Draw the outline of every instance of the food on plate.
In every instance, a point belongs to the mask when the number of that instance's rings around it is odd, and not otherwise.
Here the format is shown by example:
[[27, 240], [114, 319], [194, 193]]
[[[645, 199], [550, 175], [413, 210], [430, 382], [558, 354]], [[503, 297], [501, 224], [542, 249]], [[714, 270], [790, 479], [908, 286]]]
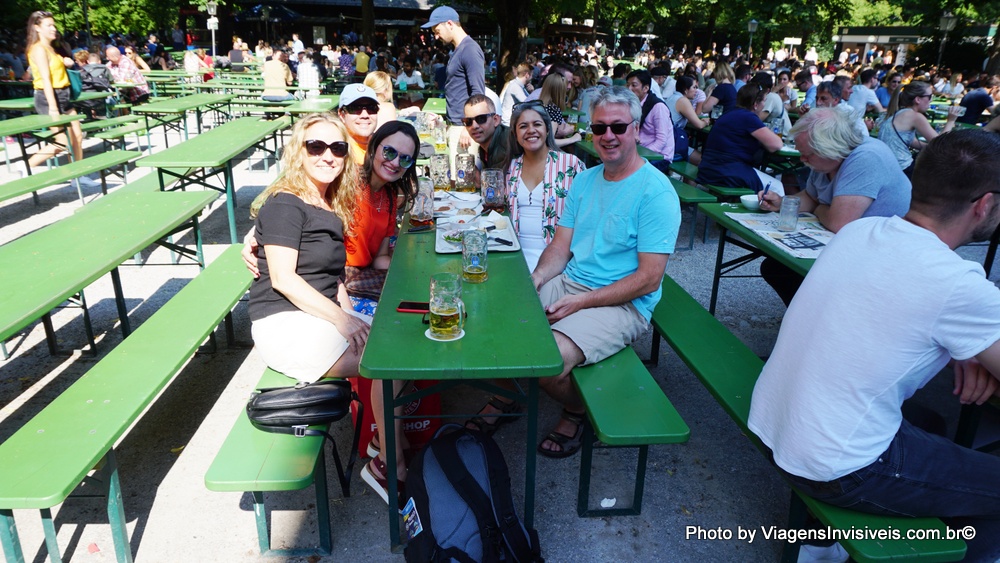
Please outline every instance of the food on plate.
[[462, 230], [452, 230], [444, 233], [443, 238], [444, 236], [445, 241], [455, 244], [462, 244]]
[[442, 205], [435, 207], [434, 213], [450, 213], [454, 208], [450, 205]]
[[466, 208], [462, 208], [457, 210], [457, 215], [463, 215], [470, 216], [475, 215], [477, 214], [475, 210], [476, 209]]

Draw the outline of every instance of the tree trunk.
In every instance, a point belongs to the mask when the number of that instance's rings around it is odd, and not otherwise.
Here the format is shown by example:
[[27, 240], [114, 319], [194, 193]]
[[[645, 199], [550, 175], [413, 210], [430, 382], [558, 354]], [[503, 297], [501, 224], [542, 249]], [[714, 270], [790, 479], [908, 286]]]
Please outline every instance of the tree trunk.
[[[365, 44], [374, 47], [375, 31], [375, 15], [374, 0], [362, 0], [362, 30], [363, 40], [360, 44]], [[371, 65], [374, 67], [374, 60]]]
[[990, 76], [1000, 74], [1000, 33], [997, 33], [994, 37], [992, 44], [988, 50], [988, 60], [986, 68], [986, 71]]
[[492, 85], [498, 93], [501, 89], [506, 76], [514, 66], [525, 60], [527, 51], [526, 45], [529, 10], [529, 0], [511, 0], [498, 15], [501, 38], [500, 48], [498, 59], [496, 84]]

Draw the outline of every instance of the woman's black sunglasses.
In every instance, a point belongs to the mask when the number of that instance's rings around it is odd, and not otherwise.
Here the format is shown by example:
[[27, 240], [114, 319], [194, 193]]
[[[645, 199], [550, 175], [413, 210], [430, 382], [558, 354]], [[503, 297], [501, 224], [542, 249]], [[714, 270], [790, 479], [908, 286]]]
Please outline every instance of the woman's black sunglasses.
[[335, 157], [345, 157], [348, 152], [348, 144], [344, 141], [337, 141], [329, 143], [319, 140], [308, 140], [303, 143], [309, 156], [317, 157], [323, 155], [328, 148]]
[[623, 135], [634, 122], [635, 121], [627, 123], [619, 123], [609, 124], [591, 123], [590, 127], [594, 135], [601, 136], [605, 134], [609, 127], [614, 135]]
[[391, 146], [387, 145], [382, 145], [382, 156], [386, 161], [390, 162], [399, 157], [399, 165], [403, 168], [410, 168], [414, 162], [414, 156], [406, 154], [401, 154], [398, 150]]

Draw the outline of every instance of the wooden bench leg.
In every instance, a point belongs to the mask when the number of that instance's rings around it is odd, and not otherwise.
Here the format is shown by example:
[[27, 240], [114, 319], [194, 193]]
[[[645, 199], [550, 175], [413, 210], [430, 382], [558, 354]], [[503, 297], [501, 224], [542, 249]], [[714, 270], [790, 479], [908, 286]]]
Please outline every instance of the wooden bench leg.
[[106, 463], [104, 469], [107, 486], [107, 509], [112, 536], [118, 563], [131, 563], [133, 559], [129, 542], [118, 470], [115, 452], [112, 448], [105, 457]]
[[25, 560], [21, 548], [12, 509], [0, 509], [0, 543], [8, 563], [24, 563]]
[[[788, 526], [792, 530], [805, 528], [808, 515], [808, 509], [802, 500], [795, 491], [791, 491]], [[781, 563], [796, 563], [798, 559], [800, 544], [799, 542], [786, 542], [782, 551]]]
[[968, 448], [972, 448], [974, 443], [976, 432], [981, 418], [982, 408], [977, 405], [963, 405], [961, 409], [954, 440], [955, 444]]
[[661, 337], [658, 331], [654, 327], [651, 337], [650, 358], [645, 364], [651, 366], [658, 366], [660, 350], [660, 343]]
[[49, 561], [55, 563], [62, 562], [61, 553], [58, 545], [56, 532], [50, 508], [40, 509], [40, 513], [45, 540], [45, 544], [49, 555]]
[[583, 432], [578, 497], [578, 516], [583, 517], [626, 516], [639, 515], [641, 511], [642, 498], [644, 491], [644, 484], [648, 453], [648, 445], [632, 446], [611, 446], [603, 445], [599, 448], [638, 448], [638, 456], [632, 505], [624, 508], [589, 508], [589, 497], [594, 446], [596, 439], [590, 424], [585, 424]]
[[324, 456], [322, 451], [317, 459], [313, 478], [316, 491], [317, 521], [320, 544], [318, 548], [271, 549], [270, 534], [263, 491], [252, 491], [254, 510], [260, 552], [262, 556], [299, 557], [305, 557], [317, 555], [324, 556], [332, 555], [332, 538], [326, 470]]
[[[96, 343], [91, 320], [82, 289], [79, 293], [71, 297], [67, 300], [69, 304], [67, 308], [81, 308], [82, 310], [85, 331], [88, 349], [84, 350], [84, 353], [92, 357], [97, 356]], [[42, 318], [46, 341], [50, 354], [54, 356], [70, 356], [72, 351], [59, 348], [54, 327], [51, 320], [51, 313], [46, 313]], [[6, 359], [6, 349], [4, 349], [4, 359]]]

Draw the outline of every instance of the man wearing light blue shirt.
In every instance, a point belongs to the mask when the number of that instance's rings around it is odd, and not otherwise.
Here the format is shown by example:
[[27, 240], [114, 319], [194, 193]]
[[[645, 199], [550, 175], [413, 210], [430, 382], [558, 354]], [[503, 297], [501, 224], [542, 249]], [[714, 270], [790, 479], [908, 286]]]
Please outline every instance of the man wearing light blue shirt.
[[578, 174], [568, 195], [554, 238], [542, 254], [532, 276], [564, 362], [563, 374], [539, 380], [543, 389], [564, 407], [559, 423], [538, 447], [539, 453], [548, 457], [566, 457], [579, 450], [585, 409], [569, 375], [573, 367], [595, 363], [621, 350], [647, 330], [652, 311], [660, 297], [660, 287], [669, 255], [673, 251], [680, 223], [679, 199], [666, 177], [636, 153], [641, 109], [638, 98], [625, 88], [612, 86], [596, 95], [590, 107], [595, 148], [603, 164]]

